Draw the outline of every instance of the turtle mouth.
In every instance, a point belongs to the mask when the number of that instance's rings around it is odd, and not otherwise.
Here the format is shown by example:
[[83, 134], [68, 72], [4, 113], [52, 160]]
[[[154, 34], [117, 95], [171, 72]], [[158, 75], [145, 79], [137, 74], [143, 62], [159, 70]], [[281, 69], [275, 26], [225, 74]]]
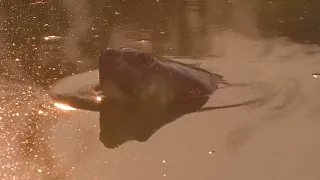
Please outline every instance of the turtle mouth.
[[107, 78], [104, 78], [104, 80], [101, 86], [103, 93], [106, 97], [107, 98], [119, 100], [126, 100], [130, 99], [128, 94], [121, 89], [123, 88], [121, 88], [112, 81]]
[[113, 69], [107, 72], [102, 72], [104, 77], [101, 78], [100, 85], [102, 89], [104, 95], [109, 98], [119, 100], [128, 100], [132, 99], [137, 98], [137, 88], [141, 82], [141, 74], [133, 68], [128, 65], [124, 62], [122, 62], [122, 63]]
[[134, 54], [129, 53], [129, 54], [119, 51], [112, 49], [107, 49], [104, 53], [100, 58], [99, 77], [100, 85], [102, 89], [104, 95], [109, 98], [119, 100], [127, 100], [131, 99], [136, 98], [136, 92], [137, 86], [141, 83], [142, 77], [142, 73], [137, 69], [133, 67], [128, 61], [134, 58]]

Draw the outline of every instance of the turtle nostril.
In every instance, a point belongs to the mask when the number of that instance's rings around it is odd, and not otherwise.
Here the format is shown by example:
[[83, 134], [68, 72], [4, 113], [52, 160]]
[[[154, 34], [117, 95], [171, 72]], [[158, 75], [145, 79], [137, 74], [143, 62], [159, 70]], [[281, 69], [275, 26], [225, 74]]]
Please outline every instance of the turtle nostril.
[[120, 52], [116, 50], [109, 48], [105, 50], [102, 54], [99, 59], [99, 64], [100, 68], [105, 69], [111, 68], [114, 67], [117, 60], [120, 56]]
[[119, 52], [113, 49], [109, 48], [108, 49], [107, 48], [103, 54], [104, 57], [113, 57], [118, 56], [121, 54]]

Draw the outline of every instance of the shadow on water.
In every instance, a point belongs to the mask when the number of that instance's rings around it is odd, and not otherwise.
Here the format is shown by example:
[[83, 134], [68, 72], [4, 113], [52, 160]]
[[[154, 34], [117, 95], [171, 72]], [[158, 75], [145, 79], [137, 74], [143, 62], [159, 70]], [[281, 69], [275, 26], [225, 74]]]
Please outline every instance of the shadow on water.
[[108, 148], [115, 148], [121, 145], [126, 142], [135, 140], [141, 142], [145, 142], [155, 133], [162, 127], [169, 123], [170, 123], [187, 114], [192, 113], [197, 111], [207, 102], [208, 98], [191, 100], [189, 102], [182, 102], [176, 103], [170, 107], [164, 107], [156, 106], [148, 104], [132, 104], [120, 102], [118, 101], [106, 100], [102, 102], [100, 112], [100, 141]]

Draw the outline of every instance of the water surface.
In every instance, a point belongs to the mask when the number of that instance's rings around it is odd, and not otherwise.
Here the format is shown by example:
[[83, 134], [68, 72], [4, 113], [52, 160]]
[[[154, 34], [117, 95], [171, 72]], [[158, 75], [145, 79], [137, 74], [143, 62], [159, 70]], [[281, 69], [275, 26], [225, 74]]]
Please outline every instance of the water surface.
[[[319, 135], [319, 102], [320, 88], [318, 76], [319, 68], [320, 17], [318, 13], [320, 3], [315, 0], [305, 1], [211, 0], [151, 0], [112, 0], [107, 1], [45, 0], [41, 1], [0, 1], [0, 85], [1, 89], [0, 110], [0, 179], [42, 179], [46, 180], [51, 179], [169, 179], [253, 179], [319, 179], [320, 175], [318, 169], [320, 161], [318, 154], [320, 145], [316, 139]], [[131, 142], [115, 150], [106, 149], [98, 139], [99, 127], [99, 114], [81, 111], [62, 111], [53, 106], [53, 102], [46, 94], [46, 90], [51, 84], [64, 77], [97, 68], [97, 58], [101, 50], [106, 47], [118, 48], [122, 46], [135, 47], [145, 51], [176, 58], [183, 62], [198, 61], [203, 68], [223, 75], [231, 82], [251, 84], [244, 88], [232, 88], [219, 91], [209, 100], [208, 105], [223, 105], [258, 97], [265, 99], [264, 103], [254, 106], [190, 114], [164, 127], [145, 143]]]

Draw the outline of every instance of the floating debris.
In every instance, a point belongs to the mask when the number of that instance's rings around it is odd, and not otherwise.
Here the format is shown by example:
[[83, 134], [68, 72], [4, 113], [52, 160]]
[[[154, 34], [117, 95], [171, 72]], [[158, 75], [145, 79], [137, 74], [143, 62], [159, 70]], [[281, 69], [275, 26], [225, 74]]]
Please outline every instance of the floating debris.
[[29, 4], [31, 5], [44, 4], [47, 2], [40, 1], [36, 1]]
[[47, 36], [43, 38], [43, 39], [47, 41], [52, 40], [57, 40], [63, 38], [60, 36], [50, 35], [52, 36]]

